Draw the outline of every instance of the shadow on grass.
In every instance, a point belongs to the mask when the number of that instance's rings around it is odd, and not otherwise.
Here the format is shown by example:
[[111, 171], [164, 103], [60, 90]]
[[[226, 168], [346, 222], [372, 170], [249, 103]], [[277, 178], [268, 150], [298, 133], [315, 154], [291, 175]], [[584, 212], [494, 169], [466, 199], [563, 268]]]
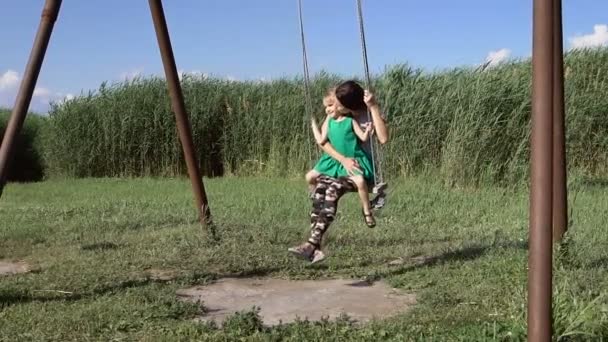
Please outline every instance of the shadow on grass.
[[[190, 272], [168, 279], [155, 279], [148, 277], [113, 282], [92, 287], [88, 290], [63, 293], [59, 291], [34, 291], [10, 289], [0, 292], [0, 308], [18, 304], [34, 302], [69, 302], [93, 298], [104, 295], [117, 293], [126, 289], [144, 287], [156, 283], [175, 282], [186, 286], [209, 283], [222, 278], [258, 278], [267, 277], [285, 270], [281, 267], [267, 267], [265, 268], [254, 268], [224, 272]], [[402, 274], [422, 268], [435, 266], [448, 263], [470, 261], [480, 258], [491, 250], [503, 248], [528, 249], [528, 241], [503, 241], [484, 245], [472, 245], [457, 249], [451, 250], [435, 255], [421, 255], [404, 258], [387, 270], [378, 272], [361, 281], [354, 281], [350, 286], [360, 287], [371, 286], [375, 281], [385, 278]], [[103, 243], [98, 245], [88, 245], [85, 249], [93, 250], [114, 249], [116, 245]], [[592, 267], [608, 267], [608, 258], [601, 258], [591, 263]], [[360, 264], [347, 266], [341, 269], [368, 267], [373, 266], [371, 261]], [[325, 264], [319, 264], [314, 267], [317, 271], [330, 268]]]
[[92, 299], [99, 296], [110, 294], [114, 294], [127, 289], [138, 288], [143, 287], [157, 283], [163, 283], [174, 282], [186, 285], [203, 284], [222, 278], [239, 278], [264, 277], [282, 270], [279, 268], [267, 268], [265, 269], [254, 269], [223, 273], [199, 273], [197, 272], [186, 274], [169, 279], [160, 279], [151, 277], [147, 277], [114, 282], [93, 287], [92, 289], [80, 292], [76, 292], [52, 290], [18, 290], [12, 289], [0, 291], [0, 309], [9, 306], [19, 304], [24, 304], [34, 302], [73, 302], [86, 299]]
[[604, 257], [597, 259], [589, 263], [589, 267], [592, 268], [601, 268], [608, 269], [608, 257]]
[[383, 278], [399, 275], [422, 268], [435, 266], [454, 262], [471, 261], [481, 257], [491, 250], [501, 248], [507, 248], [528, 250], [528, 241], [504, 241], [506, 242], [496, 243], [485, 245], [473, 245], [454, 250], [447, 251], [440, 254], [427, 256], [423, 255], [419, 255], [399, 260], [393, 267], [399, 267], [396, 269], [377, 273], [364, 281], [372, 283]]
[[597, 187], [600, 188], [604, 187], [608, 187], [608, 178], [602, 177], [585, 177], [580, 180], [580, 185], [589, 188]]
[[33, 290], [31, 291], [11, 290], [0, 292], [0, 307], [5, 307], [16, 304], [23, 304], [33, 302], [48, 302], [57, 301], [70, 302], [90, 298], [131, 288], [143, 287], [158, 281], [150, 279], [136, 279], [117, 282], [100, 286], [80, 293], [76, 292], [48, 290]]
[[117, 249], [120, 247], [116, 244], [111, 242], [109, 242], [103, 241], [105, 242], [100, 242], [82, 245], [80, 249], [86, 251], [107, 250], [112, 250]]

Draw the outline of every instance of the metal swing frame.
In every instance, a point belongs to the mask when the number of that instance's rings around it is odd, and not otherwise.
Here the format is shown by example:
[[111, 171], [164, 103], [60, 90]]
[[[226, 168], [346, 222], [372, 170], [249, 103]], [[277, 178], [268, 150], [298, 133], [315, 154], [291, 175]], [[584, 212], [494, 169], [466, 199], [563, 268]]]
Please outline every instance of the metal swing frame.
[[[551, 318], [552, 290], [552, 240], [560, 241], [567, 229], [567, 201], [564, 108], [562, 10], [561, 0], [533, 0], [532, 108], [530, 213], [529, 230], [528, 312], [528, 340], [533, 341], [550, 341], [552, 328]], [[187, 116], [161, 0], [149, 0], [151, 14], [153, 19], [169, 92], [190, 179], [192, 184], [196, 207], [203, 226], [212, 222], [209, 205], [194, 152], [190, 126]], [[7, 181], [8, 166], [12, 158], [16, 138], [22, 128], [60, 7], [62, 0], [46, 0], [37, 33], [8, 124], [0, 148], [0, 197]], [[366, 78], [366, 83], [370, 84], [361, 11], [361, 0], [357, 0]]]

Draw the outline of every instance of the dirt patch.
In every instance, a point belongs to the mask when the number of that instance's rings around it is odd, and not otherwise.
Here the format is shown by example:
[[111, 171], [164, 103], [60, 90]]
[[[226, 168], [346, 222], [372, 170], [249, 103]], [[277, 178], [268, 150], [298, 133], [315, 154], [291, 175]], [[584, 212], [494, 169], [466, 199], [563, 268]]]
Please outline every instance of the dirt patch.
[[260, 315], [267, 326], [293, 322], [298, 318], [317, 322], [323, 318], [335, 319], [343, 313], [358, 322], [365, 322], [375, 318], [381, 318], [405, 312], [416, 303], [415, 295], [401, 292], [382, 282], [371, 283], [349, 280], [319, 280], [293, 281], [277, 279], [226, 278], [209, 285], [180, 290], [176, 293], [184, 300], [196, 302], [200, 301], [207, 311], [205, 315], [198, 319], [205, 321], [214, 321], [219, 324], [227, 317], [237, 312], [251, 310], [254, 306], [260, 308]]
[[25, 273], [30, 272], [30, 266], [26, 263], [21, 261], [17, 262], [6, 260], [0, 260], [0, 276], [12, 275], [21, 273]]

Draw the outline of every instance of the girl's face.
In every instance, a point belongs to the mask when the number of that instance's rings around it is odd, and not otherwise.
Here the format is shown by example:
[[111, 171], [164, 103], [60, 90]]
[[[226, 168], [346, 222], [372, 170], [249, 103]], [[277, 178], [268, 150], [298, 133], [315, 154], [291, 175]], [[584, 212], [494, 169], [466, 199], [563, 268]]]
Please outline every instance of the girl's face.
[[326, 96], [323, 100], [323, 106], [324, 104], [326, 114], [334, 118], [336, 117], [336, 105], [337, 101], [334, 96]]

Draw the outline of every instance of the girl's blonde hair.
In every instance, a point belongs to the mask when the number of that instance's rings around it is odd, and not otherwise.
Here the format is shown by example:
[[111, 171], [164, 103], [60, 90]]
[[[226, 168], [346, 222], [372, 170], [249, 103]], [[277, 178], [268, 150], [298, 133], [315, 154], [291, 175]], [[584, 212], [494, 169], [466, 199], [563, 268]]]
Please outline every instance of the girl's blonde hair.
[[335, 86], [331, 86], [333, 87], [328, 88], [324, 96], [323, 95], [323, 99], [328, 99], [326, 98], [334, 97], [335, 95], [335, 91], [337, 87]]

